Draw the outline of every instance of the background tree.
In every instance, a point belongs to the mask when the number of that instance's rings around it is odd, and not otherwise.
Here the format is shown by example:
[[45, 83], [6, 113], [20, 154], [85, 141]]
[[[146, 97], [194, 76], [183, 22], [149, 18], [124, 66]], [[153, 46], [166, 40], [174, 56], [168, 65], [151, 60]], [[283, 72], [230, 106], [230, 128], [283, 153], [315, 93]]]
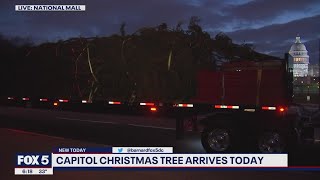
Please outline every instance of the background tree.
[[126, 23], [124, 22], [122, 22], [120, 28], [120, 33], [122, 37], [126, 36], [126, 30], [125, 32]]
[[178, 22], [176, 28], [170, 28], [166, 23], [162, 23], [155, 27], [144, 27], [131, 34], [125, 32], [125, 22], [120, 25], [120, 33], [106, 37], [98, 37], [88, 38], [80, 37], [63, 40], [53, 43], [45, 43], [38, 45], [17, 46], [8, 39], [0, 36], [0, 53], [2, 57], [1, 66], [1, 82], [8, 87], [1, 89], [0, 93], [11, 93], [15, 95], [28, 96], [33, 95], [47, 97], [68, 97], [88, 99], [104, 99], [126, 101], [130, 100], [137, 101], [151, 100], [165, 102], [178, 102], [187, 101], [195, 95], [196, 85], [195, 77], [198, 70], [204, 68], [214, 68], [218, 58], [221, 62], [238, 57], [245, 60], [251, 57], [259, 60], [276, 58], [254, 52], [254, 49], [248, 50], [240, 45], [233, 44], [231, 39], [224, 34], [220, 33], [213, 39], [200, 25], [200, 18], [193, 15], [190, 19], [187, 30], [182, 29], [182, 21]]

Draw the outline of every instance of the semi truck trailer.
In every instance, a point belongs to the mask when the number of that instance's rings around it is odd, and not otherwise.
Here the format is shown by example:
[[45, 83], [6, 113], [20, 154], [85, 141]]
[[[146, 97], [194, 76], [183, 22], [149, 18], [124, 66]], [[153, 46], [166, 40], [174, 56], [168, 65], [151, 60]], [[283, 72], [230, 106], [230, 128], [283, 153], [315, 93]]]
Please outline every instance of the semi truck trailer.
[[276, 60], [254, 61], [239, 60], [225, 63], [215, 70], [209, 69], [201, 69], [196, 74], [196, 96], [188, 100], [177, 102], [158, 102], [146, 101], [142, 102], [130, 101], [125, 102], [114, 99], [104, 99], [89, 101], [85, 99], [69, 99], [61, 97], [32, 97], [26, 96], [22, 97], [12, 96], [6, 97], [6, 104], [14, 104], [21, 103], [29, 107], [39, 107], [56, 108], [67, 107], [81, 111], [85, 109], [100, 109], [104, 112], [117, 112], [138, 111], [147, 110], [154, 114], [159, 114], [172, 117], [176, 120], [176, 131], [177, 139], [183, 139], [187, 122], [191, 122], [194, 130], [201, 126], [201, 142], [205, 150], [210, 153], [217, 152], [222, 153], [235, 151], [239, 152], [247, 148], [254, 149], [260, 152], [267, 153], [281, 153], [306, 143], [314, 143], [314, 129], [318, 127], [319, 111], [312, 112], [306, 109], [302, 106], [293, 102], [292, 97], [293, 97], [292, 70], [288, 66], [288, 54], [286, 54], [284, 59]]

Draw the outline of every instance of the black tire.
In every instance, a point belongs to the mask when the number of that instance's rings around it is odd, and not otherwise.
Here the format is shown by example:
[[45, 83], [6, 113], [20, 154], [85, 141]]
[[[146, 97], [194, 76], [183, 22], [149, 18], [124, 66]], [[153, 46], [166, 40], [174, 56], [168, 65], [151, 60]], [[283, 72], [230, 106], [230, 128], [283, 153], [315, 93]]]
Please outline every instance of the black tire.
[[[227, 128], [221, 127], [222, 128], [216, 127], [217, 128], [210, 127], [212, 128], [205, 128], [202, 133], [201, 136], [201, 141], [202, 145], [206, 152], [211, 153], [226, 153], [232, 151], [233, 147], [232, 145], [232, 141], [231, 130]], [[224, 136], [223, 139], [221, 139], [218, 137], [223, 136]], [[218, 140], [222, 140], [220, 141], [217, 141], [217, 136], [218, 138]], [[219, 148], [219, 144], [221, 145]]]
[[282, 133], [280, 131], [272, 130], [268, 130], [263, 132], [259, 134], [257, 145], [258, 143], [258, 148], [257, 148], [260, 153], [282, 153], [287, 151], [288, 149], [288, 140], [286, 136]]

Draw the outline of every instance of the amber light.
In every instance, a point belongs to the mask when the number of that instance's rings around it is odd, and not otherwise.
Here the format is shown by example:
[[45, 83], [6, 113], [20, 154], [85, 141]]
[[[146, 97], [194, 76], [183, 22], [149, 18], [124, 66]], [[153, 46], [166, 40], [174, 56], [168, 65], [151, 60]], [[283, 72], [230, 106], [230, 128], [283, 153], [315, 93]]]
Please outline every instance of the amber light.
[[156, 107], [152, 107], [149, 109], [153, 112], [156, 112], [157, 110], [157, 108]]
[[56, 102], [53, 103], [54, 106], [58, 106], [58, 103]]
[[289, 109], [286, 107], [277, 107], [278, 112], [283, 113], [287, 111]]

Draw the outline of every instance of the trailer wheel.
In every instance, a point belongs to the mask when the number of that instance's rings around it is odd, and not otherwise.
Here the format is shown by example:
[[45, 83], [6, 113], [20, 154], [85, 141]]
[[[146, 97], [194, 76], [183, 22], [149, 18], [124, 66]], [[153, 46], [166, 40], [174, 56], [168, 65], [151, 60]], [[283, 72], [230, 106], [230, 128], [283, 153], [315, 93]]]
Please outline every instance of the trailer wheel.
[[286, 141], [282, 134], [276, 131], [266, 131], [260, 135], [258, 142], [258, 147], [260, 152], [265, 153], [281, 153], [285, 151], [286, 145]]
[[225, 128], [205, 128], [201, 135], [201, 141], [203, 146], [206, 151], [210, 153], [217, 152], [221, 153], [222, 152], [226, 152], [230, 151], [231, 147], [231, 139], [230, 130], [229, 130]]

